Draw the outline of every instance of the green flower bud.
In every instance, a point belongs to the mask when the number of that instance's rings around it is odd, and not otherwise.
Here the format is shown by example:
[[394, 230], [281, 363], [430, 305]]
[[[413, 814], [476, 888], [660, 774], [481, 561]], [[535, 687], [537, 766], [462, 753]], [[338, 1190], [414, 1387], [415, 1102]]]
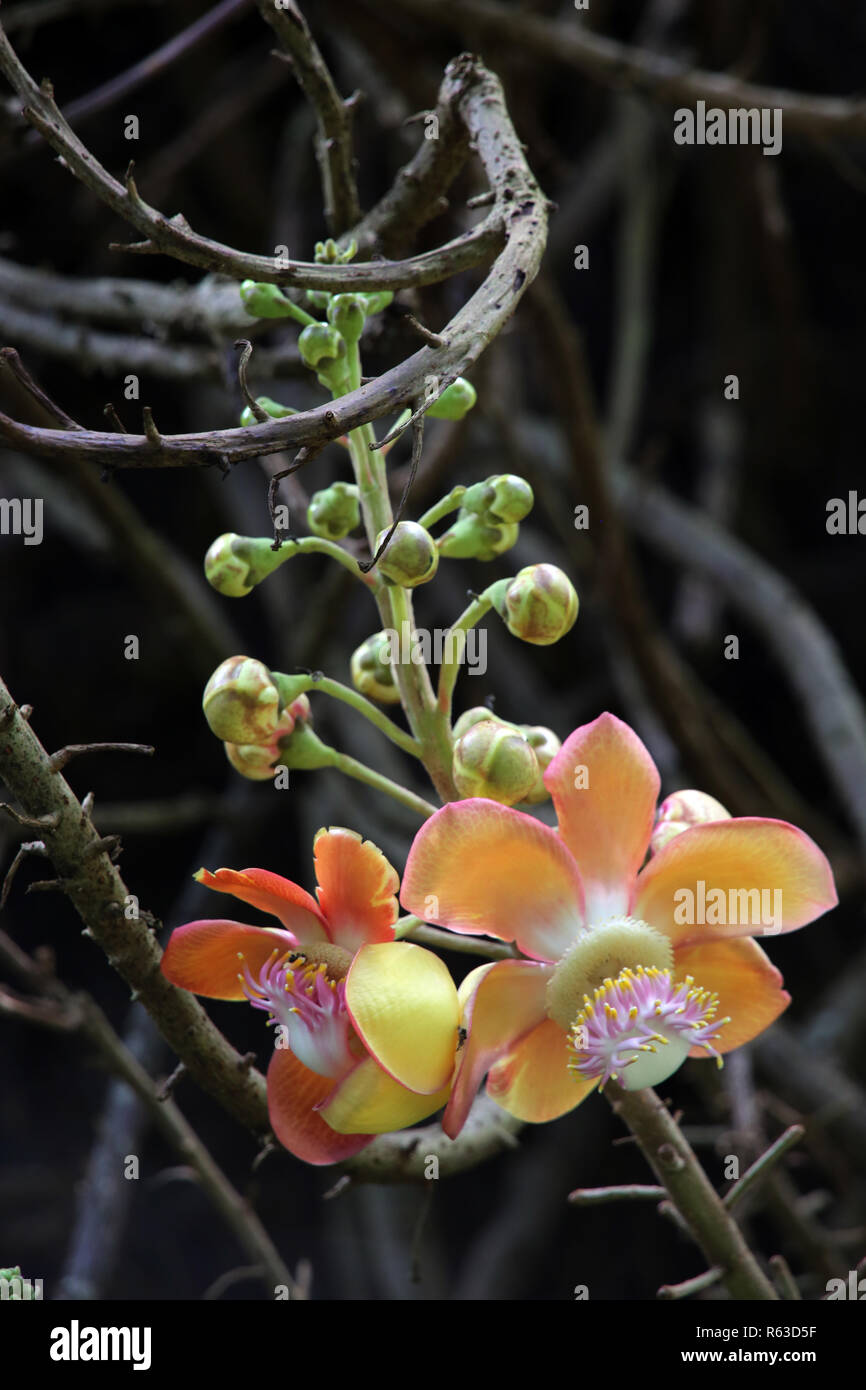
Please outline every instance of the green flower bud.
[[458, 377], [427, 410], [426, 414], [432, 418], [455, 420], [462, 419], [476, 403], [477, 395], [475, 389], [468, 380]]
[[323, 242], [316, 242], [314, 250], [314, 258], [317, 264], [345, 264], [353, 259], [357, 251], [357, 242], [353, 239], [342, 252], [332, 237]]
[[307, 512], [307, 523], [312, 535], [338, 542], [359, 526], [361, 520], [358, 489], [356, 485], [340, 481], [312, 495]]
[[205, 559], [204, 566], [206, 577], [211, 586], [223, 595], [233, 597], [243, 597], [250, 593], [253, 586], [250, 576], [250, 568], [249, 561], [235, 549], [235, 543], [244, 540], [233, 533], [225, 533], [217, 538], [208, 549]]
[[274, 738], [280, 726], [280, 694], [267, 667], [259, 661], [243, 656], [235, 656], [224, 661], [213, 674], [207, 684], [203, 698], [203, 710], [212, 732], [221, 740], [238, 744], [267, 744]]
[[[256, 399], [256, 404], [269, 415], [273, 418], [285, 418], [298, 413], [296, 409], [281, 404], [266, 396], [261, 396]], [[242, 412], [240, 418], [240, 426], [248, 426], [260, 423], [256, 418], [251, 408], [247, 405]]]
[[730, 813], [720, 802], [706, 793], [691, 788], [671, 794], [659, 807], [650, 843], [650, 854], [655, 854], [678, 835], [695, 826], [731, 818]]
[[488, 719], [474, 724], [459, 738], [454, 748], [453, 771], [455, 785], [461, 798], [484, 797], [509, 806], [525, 799], [538, 779], [538, 764], [534, 752], [526, 738], [518, 730], [506, 728], [498, 720]]
[[339, 331], [348, 343], [355, 343], [361, 338], [366, 316], [366, 303], [360, 294], [343, 293], [331, 296], [327, 312], [329, 324]]
[[[380, 572], [393, 583], [408, 588], [413, 588], [428, 582], [432, 579], [438, 569], [439, 555], [435, 541], [427, 530], [416, 522], [402, 521], [397, 524], [392, 538], [379, 563]], [[377, 536], [376, 551], [387, 536], [386, 529]]]
[[478, 723], [491, 720], [512, 728], [516, 727], [501, 719], [485, 706], [476, 706], [465, 711], [459, 716], [454, 725], [453, 730], [454, 740], [458, 739], [472, 727]]
[[544, 783], [543, 776], [546, 769], [561, 747], [561, 742], [553, 731], [542, 726], [524, 726], [519, 726], [533, 749], [539, 769], [538, 779], [530, 792], [524, 799], [528, 804], [539, 804], [549, 798], [549, 793]]
[[367, 317], [381, 312], [391, 304], [395, 296], [392, 291], [384, 290], [366, 293], [360, 296], [366, 303], [366, 309]]
[[291, 303], [276, 285], [271, 283], [259, 283], [252, 280], [244, 280], [240, 287], [240, 294], [244, 307], [250, 315], [260, 318], [280, 318], [291, 317], [293, 312]]
[[246, 537], [231, 533], [225, 533], [214, 541], [206, 554], [204, 567], [207, 580], [218, 592], [230, 597], [242, 597], [276, 570], [298, 548], [291, 542], [287, 542], [280, 550], [274, 551], [272, 540], [267, 537]]
[[515, 474], [493, 475], [483, 482], [469, 487], [463, 497], [461, 507], [463, 511], [480, 514], [499, 522], [516, 523], [524, 519], [532, 509], [534, 502], [533, 492], [528, 482]]
[[519, 528], [516, 523], [492, 523], [485, 517], [461, 509], [456, 522], [436, 541], [442, 557], [455, 559], [472, 558], [485, 562], [489, 562], [512, 547], [518, 539]]
[[317, 324], [306, 325], [299, 336], [298, 345], [300, 354], [306, 365], [317, 371], [318, 380], [335, 394], [342, 390], [347, 381], [346, 342], [338, 331], [328, 324]]
[[390, 661], [390, 639], [384, 631], [370, 636], [352, 655], [350, 666], [353, 685], [360, 693], [383, 704], [400, 703], [400, 694]]
[[493, 604], [513, 636], [536, 645], [549, 645], [561, 639], [573, 626], [577, 617], [579, 602], [575, 589], [563, 571], [552, 565], [543, 563], [523, 568], [512, 580], [504, 580], [492, 587]]

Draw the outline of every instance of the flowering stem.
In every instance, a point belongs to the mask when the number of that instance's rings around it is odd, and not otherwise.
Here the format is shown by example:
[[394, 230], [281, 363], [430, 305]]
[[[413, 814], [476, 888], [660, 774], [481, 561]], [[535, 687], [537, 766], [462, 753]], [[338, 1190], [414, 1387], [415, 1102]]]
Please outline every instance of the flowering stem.
[[778, 1295], [746, 1243], [738, 1227], [711, 1184], [673, 1117], [651, 1088], [629, 1092], [612, 1080], [607, 1082], [604, 1092], [613, 1109], [628, 1125], [660, 1183], [666, 1188], [672, 1202], [711, 1266], [722, 1270], [721, 1278], [733, 1298], [754, 1301], [778, 1300]]
[[379, 790], [405, 805], [425, 820], [435, 813], [437, 808], [433, 805], [395, 782], [348, 755], [333, 749], [329, 749], [331, 756], [325, 765], [333, 767], [344, 774]]
[[349, 705], [361, 714], [381, 732], [405, 752], [415, 757], [420, 757], [420, 748], [417, 740], [393, 721], [379, 708], [359, 692], [341, 683], [317, 673], [310, 676], [309, 681], [302, 686], [302, 694], [307, 691], [322, 693]]
[[[447, 720], [443, 719], [438, 709], [426, 665], [411, 660], [411, 651], [407, 662], [394, 662], [394, 672], [404, 709], [412, 732], [419, 745], [421, 758], [442, 800], [453, 800], [456, 795], [451, 776], [451, 739]], [[349, 432], [349, 446], [371, 553], [375, 553], [377, 537], [393, 520], [384, 461], [376, 447], [376, 437], [372, 425], [366, 423]], [[383, 628], [414, 634], [414, 617], [409, 590], [377, 581], [374, 592]], [[352, 389], [361, 384], [361, 370], [358, 349], [356, 344], [349, 347], [349, 376]]]
[[326, 554], [350, 572], [354, 578], [372, 588], [375, 584], [375, 579], [361, 571], [354, 556], [338, 544], [326, 538], [313, 536], [305, 536], [290, 540], [284, 540], [277, 551], [269, 552], [267, 570], [259, 563], [259, 573], [247, 582], [260, 582], [266, 578], [284, 563], [298, 554]]
[[465, 485], [458, 485], [419, 518], [419, 524], [428, 529], [437, 522], [458, 508], [466, 490]]
[[473, 627], [489, 612], [492, 606], [489, 587], [481, 595], [477, 595], [449, 630], [442, 650], [446, 653], [441, 666], [438, 690], [438, 707], [441, 714], [450, 722], [452, 701], [462, 655], [464, 641], [451, 641], [451, 634], [460, 633], [464, 635]]

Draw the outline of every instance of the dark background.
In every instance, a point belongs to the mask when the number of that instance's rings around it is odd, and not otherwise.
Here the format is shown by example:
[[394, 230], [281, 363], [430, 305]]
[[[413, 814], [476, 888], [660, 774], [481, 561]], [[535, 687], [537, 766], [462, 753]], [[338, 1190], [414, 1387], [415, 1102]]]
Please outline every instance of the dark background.
[[[555, 204], [544, 274], [580, 331], [603, 429], [630, 472], [703, 511], [788, 581], [830, 631], [860, 692], [864, 688], [864, 537], [827, 535], [826, 502], [862, 485], [864, 153], [861, 144], [784, 134], [783, 153], [675, 146], [670, 105], [538, 60], [502, 31], [492, 36], [393, 6], [335, 2], [304, 7], [342, 92], [363, 88], [355, 139], [362, 204], [376, 201], [423, 134], [404, 118], [433, 104], [445, 62], [469, 47], [499, 74], [531, 167]], [[639, 501], [625, 506], [645, 623], [623, 597], [616, 514], [594, 508], [588, 533], [573, 530], [572, 511], [591, 494], [564, 436], [556, 375], [533, 290], [473, 373], [480, 403], [465, 425], [431, 424], [412, 515], [452, 486], [507, 469], [530, 477], [539, 500], [515, 550], [490, 566], [452, 561], [418, 598], [418, 623], [445, 627], [462, 608], [465, 592], [542, 558], [566, 568], [582, 596], [579, 623], [556, 648], [522, 647], [491, 622], [487, 674], [460, 678], [458, 710], [495, 696], [499, 714], [566, 734], [607, 707], [634, 724], [659, 762], [667, 791], [697, 784], [725, 799], [726, 744], [697, 759], [645, 663], [684, 661], [702, 730], [732, 721], [773, 761], [772, 789], [746, 787], [734, 814], [775, 814], [803, 823], [832, 856], [843, 900], [834, 914], [769, 946], [795, 999], [784, 1021], [813, 1060], [816, 1019], [835, 1029], [829, 1091], [803, 1091], [801, 1053], [746, 1049], [721, 1072], [692, 1061], [663, 1087], [717, 1184], [728, 1153], [743, 1154], [805, 1115], [809, 1134], [746, 1224], [763, 1254], [784, 1253], [812, 1299], [864, 1253], [863, 1119], [832, 1088], [836, 1077], [864, 1083], [862, 1037], [863, 848], [789, 681], [743, 594], [695, 584], [642, 524]], [[0, 671], [48, 748], [96, 739], [154, 743], [154, 759], [103, 755], [70, 766], [77, 794], [94, 790], [99, 828], [123, 833], [122, 871], [131, 891], [169, 927], [211, 909], [188, 875], [199, 866], [261, 864], [311, 887], [311, 837], [320, 824], [346, 823], [378, 842], [401, 869], [415, 825], [398, 807], [334, 774], [294, 774], [288, 792], [235, 778], [200, 715], [201, 687], [221, 658], [243, 650], [286, 672], [310, 664], [346, 681], [350, 651], [378, 624], [367, 597], [319, 559], [293, 561], [242, 603], [210, 593], [200, 576], [203, 553], [218, 533], [267, 534], [267, 459], [217, 471], [120, 472], [107, 482], [2, 452], [2, 495], [44, 497], [45, 539], [39, 548], [0, 536]], [[311, 1259], [314, 1298], [568, 1299], [584, 1283], [593, 1299], [651, 1299], [658, 1285], [701, 1272], [700, 1256], [650, 1204], [571, 1210], [564, 1198], [573, 1187], [649, 1180], [642, 1160], [598, 1096], [556, 1124], [523, 1130], [519, 1149], [427, 1192], [363, 1187], [322, 1203], [335, 1176], [275, 1152], [250, 1176], [256, 1145], [188, 1082], [177, 1100], [233, 1180], [250, 1195], [288, 1263]], [[258, 14], [241, 14], [149, 83], [75, 126], [115, 175], [134, 157], [143, 196], [220, 241], [270, 255], [278, 242], [304, 260], [325, 231], [307, 109]], [[56, 1291], [69, 1261], [79, 1192], [106, 1100], [107, 1075], [85, 1046], [3, 1019], [0, 1103], [0, 1257]], [[109, 399], [133, 431], [147, 403], [164, 434], [232, 426], [240, 410], [232, 332], [209, 339], [189, 323], [167, 332], [138, 314], [125, 325], [95, 325], [43, 302], [28, 332], [0, 290], [0, 331], [51, 394], [82, 423], [99, 430]], [[866, 12], [847, 3], [594, 4], [590, 21], [602, 34], [676, 54], [698, 66], [804, 92], [847, 95], [861, 87]], [[129, 1108], [109, 1120], [121, 1151], [141, 1155], [139, 1182], [105, 1181], [116, 1248], [95, 1260], [93, 1293], [104, 1298], [197, 1298], [245, 1260], [173, 1154]], [[0, 105], [0, 254], [12, 262], [74, 276], [194, 282], [190, 267], [108, 251], [108, 242], [136, 239], [37, 143], [25, 144], [9, 105]], [[34, 77], [51, 76], [61, 108], [132, 65], [205, 11], [201, 3], [71, 4], [55, 21], [33, 25], [22, 0], [0, 13]], [[63, 980], [91, 991], [121, 1030], [135, 1026], [135, 1008], [61, 896], [24, 894], [41, 865], [22, 869], [4, 914], [4, 928], [27, 949], [50, 945]], [[180, 381], [167, 363], [146, 369], [92, 347], [93, 327], [164, 345], [197, 344], [202, 369]], [[317, 702], [316, 725], [343, 748], [405, 778], [416, 775], [353, 718]], [[451, 191], [449, 206], [407, 251], [434, 246], [472, 224], [464, 202], [484, 187], [472, 160]], [[482, 271], [399, 297], [432, 328], [444, 326]], [[418, 345], [392, 309], [364, 343], [365, 370], [376, 374]], [[142, 577], [129, 537], [159, 539], [159, 567], [193, 586], [201, 612], [195, 623], [172, 591]], [[286, 495], [301, 530], [304, 495], [348, 471], [344, 453], [330, 447]], [[265, 1051], [260, 1019], [249, 1010], [213, 1005], [212, 1014], [239, 1048]], [[322, 398], [311, 379], [258, 376], [253, 356], [252, 387], [301, 408]], [[573, 8], [541, 2], [517, 7], [575, 23]], [[7, 865], [18, 846], [14, 825], [0, 822], [0, 850]], [[260, 1283], [239, 1279], [218, 1296], [261, 1298]], [[411, 1247], [420, 1218], [420, 1283], [410, 1280]], [[150, 1069], [167, 1075], [174, 1059], [151, 1044]], [[140, 376], [140, 403], [123, 400], [127, 372]], [[573, 269], [573, 247], [589, 245], [590, 270]], [[740, 400], [723, 400], [726, 374], [739, 375]], [[723, 659], [726, 635], [740, 637], [739, 661]], [[123, 139], [128, 113], [140, 117], [140, 140]], [[123, 659], [127, 635], [140, 637], [140, 660]], [[81, 328], [71, 350], [51, 324]], [[258, 336], [262, 346], [293, 340], [285, 329]], [[406, 462], [405, 441], [390, 456], [396, 474]]]

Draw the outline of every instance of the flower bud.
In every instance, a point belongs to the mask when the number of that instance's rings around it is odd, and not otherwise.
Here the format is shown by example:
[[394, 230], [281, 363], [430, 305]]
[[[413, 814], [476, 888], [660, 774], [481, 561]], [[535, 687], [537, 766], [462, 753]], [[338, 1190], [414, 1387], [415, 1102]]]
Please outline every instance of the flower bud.
[[342, 293], [331, 296], [327, 312], [328, 320], [331, 326], [341, 333], [347, 343], [355, 343], [361, 338], [366, 316], [366, 304], [361, 295], [349, 293]]
[[461, 507], [463, 511], [479, 514], [499, 522], [516, 523], [524, 519], [534, 506], [534, 496], [531, 486], [521, 477], [511, 474], [490, 476], [486, 481], [469, 487], [463, 497]]
[[338, 481], [326, 489], [316, 492], [310, 500], [307, 512], [307, 524], [313, 535], [334, 541], [341, 540], [359, 525], [361, 520], [358, 489], [356, 485]]
[[462, 419], [475, 404], [477, 397], [475, 389], [468, 380], [459, 377], [448, 386], [426, 412], [432, 418], [455, 420]]
[[455, 785], [461, 798], [484, 797], [510, 806], [524, 799], [534, 786], [539, 774], [535, 753], [526, 739], [518, 730], [508, 728], [495, 719], [488, 719], [474, 724], [458, 739], [454, 749], [453, 774]]
[[400, 703], [400, 694], [390, 661], [390, 640], [386, 632], [379, 632], [370, 637], [356, 649], [351, 659], [350, 667], [353, 685], [362, 694], [383, 704]]
[[381, 312], [390, 305], [394, 298], [393, 291], [383, 290], [366, 293], [360, 296], [366, 301], [366, 314], [369, 316]]
[[679, 834], [697, 825], [713, 822], [730, 818], [730, 814], [722, 804], [708, 794], [697, 790], [689, 789], [673, 793], [659, 807], [650, 843], [650, 853], [655, 854]]
[[268, 668], [258, 661], [244, 656], [235, 656], [224, 661], [213, 674], [207, 684], [203, 698], [203, 710], [212, 732], [221, 740], [238, 744], [268, 744], [280, 728], [280, 694]]
[[438, 548], [443, 557], [453, 559], [471, 558], [485, 562], [489, 562], [512, 547], [518, 539], [519, 529], [517, 524], [493, 523], [486, 518], [476, 514], [465, 512], [461, 509], [456, 522], [437, 540]]
[[241, 283], [240, 294], [244, 307], [250, 315], [259, 318], [277, 318], [292, 317], [293, 305], [274, 283], [259, 283], [252, 280], [246, 280]]
[[549, 645], [561, 639], [573, 626], [577, 617], [579, 602], [575, 589], [563, 571], [553, 565], [542, 563], [523, 568], [512, 580], [504, 580], [492, 587], [493, 604], [513, 636], [536, 645]]
[[480, 722], [492, 720], [512, 728], [516, 726], [507, 725], [507, 721], [501, 720], [486, 706], [476, 706], [464, 711], [455, 722], [453, 729], [453, 736], [456, 741], [472, 727]]
[[229, 762], [236, 771], [249, 780], [271, 780], [274, 775], [274, 764], [280, 756], [278, 746], [240, 745], [224, 741], [224, 749]]
[[253, 586], [248, 559], [238, 552], [234, 543], [243, 539], [232, 533], [225, 533], [217, 538], [208, 549], [204, 564], [206, 578], [213, 588], [223, 595], [233, 597], [243, 597], [250, 593]]
[[[261, 396], [256, 399], [256, 404], [269, 415], [273, 418], [281, 419], [298, 413], [296, 409], [281, 404], [266, 396]], [[251, 407], [247, 406], [242, 412], [240, 418], [240, 424], [245, 427], [259, 423]]]
[[301, 357], [305, 364], [316, 371], [320, 383], [335, 393], [341, 390], [346, 381], [346, 344], [341, 334], [331, 326], [323, 323], [309, 324], [303, 329], [298, 339], [298, 346]]
[[553, 731], [543, 726], [524, 726], [518, 726], [534, 751], [539, 769], [539, 774], [535, 784], [524, 800], [529, 804], [540, 804], [550, 797], [543, 779], [544, 772], [561, 747], [561, 742]]
[[[439, 560], [439, 552], [432, 536], [427, 530], [416, 522], [402, 521], [396, 525], [393, 536], [378, 565], [380, 572], [391, 582], [407, 588], [414, 588], [431, 580], [437, 571]], [[376, 551], [387, 536], [386, 529], [377, 536]]]
[[314, 253], [315, 263], [326, 264], [346, 264], [353, 259], [357, 251], [357, 242], [353, 238], [343, 251], [332, 238], [328, 238], [323, 242], [315, 242]]

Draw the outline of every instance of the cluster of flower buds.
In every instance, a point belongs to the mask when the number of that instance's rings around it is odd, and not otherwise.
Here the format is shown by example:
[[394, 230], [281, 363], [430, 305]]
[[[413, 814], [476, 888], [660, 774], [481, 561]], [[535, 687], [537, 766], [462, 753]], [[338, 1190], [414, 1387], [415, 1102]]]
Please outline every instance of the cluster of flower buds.
[[456, 520], [438, 541], [441, 554], [448, 558], [472, 558], [484, 561], [490, 561], [513, 546], [518, 538], [519, 524], [531, 511], [534, 501], [532, 489], [522, 477], [510, 474], [500, 474], [467, 488], [463, 496]]
[[[439, 553], [434, 538], [422, 525], [412, 521], [400, 521], [394, 529], [394, 533], [378, 564], [379, 572], [393, 584], [408, 588], [413, 588], [428, 582], [435, 576], [439, 562]], [[377, 536], [376, 551], [383, 544], [388, 532], [384, 530]]]
[[568, 633], [576, 621], [579, 605], [578, 595], [567, 575], [557, 567], [545, 562], [522, 568], [514, 578], [499, 581], [488, 590], [496, 610], [512, 635], [535, 645], [549, 645], [555, 643]]
[[295, 758], [304, 748], [307, 733], [312, 736], [310, 703], [302, 687], [310, 684], [310, 677], [291, 678], [275, 675], [262, 663], [244, 655], [225, 660], [210, 677], [203, 696], [203, 710], [211, 730], [224, 744], [228, 759], [234, 768], [250, 780], [267, 780], [273, 776], [274, 766], [278, 761], [287, 766], [302, 766]]
[[709, 794], [696, 790], [688, 789], [671, 794], [659, 807], [650, 843], [650, 854], [656, 854], [678, 835], [695, 826], [730, 819], [730, 814], [724, 806]]
[[360, 525], [361, 517], [358, 486], [338, 480], [327, 488], [314, 493], [310, 500], [307, 511], [307, 522], [310, 532], [318, 537], [335, 541], [341, 540]]
[[454, 724], [453, 778], [461, 798], [482, 797], [510, 806], [517, 803], [538, 804], [550, 796], [543, 782], [544, 771], [561, 746], [558, 738], [551, 730], [541, 726], [516, 725], [495, 715], [488, 708], [479, 706], [466, 711]]
[[366, 639], [353, 653], [350, 666], [353, 685], [361, 694], [382, 704], [395, 704], [400, 702], [400, 695], [390, 660], [390, 638], [386, 632], [378, 632]]

